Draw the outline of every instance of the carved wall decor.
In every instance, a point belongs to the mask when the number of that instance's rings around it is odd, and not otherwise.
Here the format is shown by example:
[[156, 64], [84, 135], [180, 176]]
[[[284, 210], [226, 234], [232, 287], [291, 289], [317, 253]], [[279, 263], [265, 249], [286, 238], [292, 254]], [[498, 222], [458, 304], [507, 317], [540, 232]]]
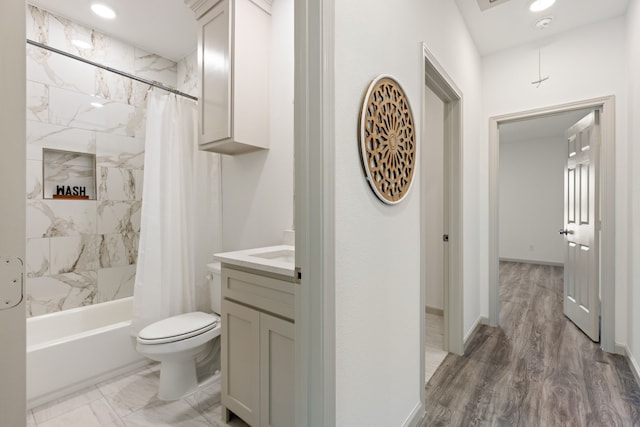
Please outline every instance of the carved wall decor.
[[382, 202], [389, 204], [397, 204], [406, 196], [411, 186], [416, 163], [416, 142], [414, 121], [410, 105], [399, 83], [392, 77], [382, 74], [371, 82], [365, 94], [360, 112], [358, 137], [361, 162], [371, 189]]

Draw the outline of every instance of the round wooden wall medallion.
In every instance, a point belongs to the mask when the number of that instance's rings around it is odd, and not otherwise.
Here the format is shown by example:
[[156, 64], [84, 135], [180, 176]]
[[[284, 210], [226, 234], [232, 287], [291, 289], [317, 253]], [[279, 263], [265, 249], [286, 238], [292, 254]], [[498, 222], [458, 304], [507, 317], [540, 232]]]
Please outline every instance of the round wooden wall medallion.
[[364, 97], [359, 119], [359, 147], [362, 165], [366, 174], [368, 182], [373, 191], [380, 200], [388, 204], [397, 204], [406, 196], [411, 187], [416, 158], [416, 146], [414, 120], [410, 106], [403, 90], [396, 80], [390, 76], [382, 75], [372, 81]]

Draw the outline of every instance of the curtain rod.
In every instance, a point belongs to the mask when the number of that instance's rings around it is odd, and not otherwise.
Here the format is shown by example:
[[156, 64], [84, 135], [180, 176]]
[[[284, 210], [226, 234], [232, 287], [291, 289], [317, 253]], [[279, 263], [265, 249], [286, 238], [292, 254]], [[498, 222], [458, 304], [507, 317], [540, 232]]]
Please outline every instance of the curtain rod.
[[137, 81], [175, 94], [198, 102], [198, 98], [165, 85], [159, 82], [142, 78], [126, 72], [103, 65], [53, 47], [28, 39], [27, 38], [26, 43], [41, 48], [88, 64]]

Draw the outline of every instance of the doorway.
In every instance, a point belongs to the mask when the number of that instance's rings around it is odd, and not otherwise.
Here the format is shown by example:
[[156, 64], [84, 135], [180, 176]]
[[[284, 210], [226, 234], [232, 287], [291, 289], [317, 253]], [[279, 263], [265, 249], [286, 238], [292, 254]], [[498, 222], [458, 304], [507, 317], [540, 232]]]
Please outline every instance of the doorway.
[[[501, 210], [500, 195], [500, 140], [509, 133], [509, 127], [528, 120], [540, 120], [563, 117], [573, 118], [589, 111], [599, 110], [601, 118], [600, 173], [600, 186], [601, 190], [599, 199], [601, 224], [600, 241], [601, 325], [601, 346], [605, 351], [614, 352], [614, 242], [614, 205], [615, 199], [614, 174], [614, 97], [606, 97], [536, 110], [490, 118], [490, 183], [489, 194], [490, 198], [489, 227], [489, 294], [490, 324], [496, 327], [499, 323], [499, 257], [510, 258], [504, 254], [514, 248], [501, 248], [510, 244], [500, 234], [499, 230], [502, 224], [498, 222]], [[520, 259], [527, 256], [535, 257], [536, 248], [534, 243], [520, 242]]]
[[[584, 109], [499, 124], [499, 251], [500, 321], [505, 331], [515, 325], [507, 325], [509, 315], [505, 319], [505, 304], [527, 295], [533, 304], [535, 286], [544, 276], [549, 283], [555, 283], [559, 276], [561, 287], [563, 272], [572, 273], [565, 265], [568, 245], [576, 236], [563, 236], [564, 230], [568, 223], [565, 217], [565, 206], [569, 206], [566, 200], [565, 178], [567, 163], [567, 131], [578, 121], [593, 114], [594, 109]], [[533, 285], [524, 294], [514, 290], [514, 284], [523, 282]], [[580, 312], [597, 319], [597, 310], [581, 310]], [[560, 313], [564, 312], [562, 302], [571, 300], [571, 296], [559, 299]], [[594, 246], [592, 251], [586, 252], [597, 256], [598, 248]], [[583, 281], [597, 286], [598, 280], [594, 277], [592, 282]], [[591, 150], [585, 150], [580, 155], [590, 154]], [[578, 157], [574, 149], [574, 158]], [[569, 316], [571, 320], [576, 320], [573, 316]]]
[[423, 261], [424, 265], [425, 307], [425, 383], [428, 381], [447, 355], [444, 344], [445, 327], [444, 322], [445, 305], [444, 307], [445, 272], [447, 260], [446, 243], [442, 237], [445, 233], [445, 218], [448, 214], [447, 206], [444, 202], [444, 145], [445, 102], [436, 95], [426, 84], [424, 88], [422, 153], [423, 177], [422, 197], [424, 201], [423, 212], [425, 226], [424, 233], [424, 252]]
[[[436, 345], [444, 355], [449, 352], [461, 355], [464, 350], [462, 324], [462, 229], [461, 128], [462, 94], [428, 49], [423, 45], [424, 83], [422, 105], [422, 143], [419, 154], [421, 165], [421, 264], [421, 296], [420, 301], [421, 323], [420, 349], [424, 352], [427, 344], [425, 338], [427, 311], [432, 316], [442, 315], [442, 341]], [[425, 355], [421, 354], [421, 375], [425, 378]]]

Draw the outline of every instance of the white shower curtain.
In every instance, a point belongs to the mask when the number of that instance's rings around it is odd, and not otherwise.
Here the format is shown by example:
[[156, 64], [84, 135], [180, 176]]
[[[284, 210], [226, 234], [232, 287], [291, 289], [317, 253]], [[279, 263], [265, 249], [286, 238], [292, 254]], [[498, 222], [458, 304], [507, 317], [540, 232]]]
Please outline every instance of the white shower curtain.
[[193, 192], [194, 186], [194, 156], [196, 149], [196, 104], [191, 100], [160, 90], [154, 90], [149, 95], [147, 103], [146, 133], [141, 228], [134, 293], [132, 333], [136, 334], [150, 323], [175, 315], [195, 310], [194, 237], [195, 200]]

